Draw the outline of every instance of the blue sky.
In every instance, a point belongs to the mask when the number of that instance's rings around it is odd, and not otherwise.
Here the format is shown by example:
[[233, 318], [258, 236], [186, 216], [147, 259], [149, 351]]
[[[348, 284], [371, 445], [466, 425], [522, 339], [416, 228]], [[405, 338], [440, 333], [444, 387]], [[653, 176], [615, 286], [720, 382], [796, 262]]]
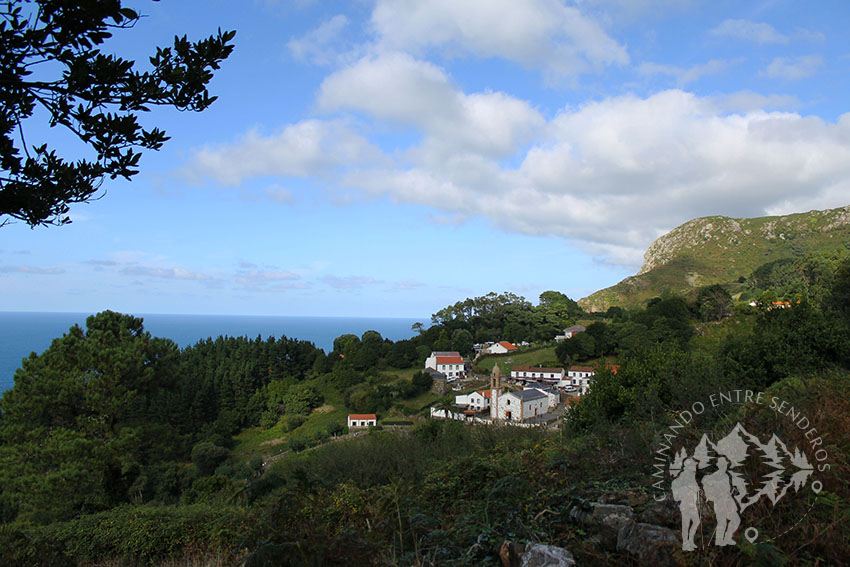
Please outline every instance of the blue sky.
[[[145, 17], [133, 30], [118, 32], [108, 47], [141, 62], [176, 34], [198, 39], [220, 28], [237, 30], [235, 50], [211, 83], [217, 102], [201, 115], [158, 109], [142, 119], [163, 128], [172, 138], [160, 152], [145, 154], [133, 182], [107, 182], [103, 199], [72, 207], [70, 226], [32, 229], [15, 223], [0, 229], [0, 310], [92, 312], [107, 308], [128, 312], [422, 317], [465, 297], [509, 289], [534, 301], [542, 290], [557, 289], [577, 299], [635, 272], [651, 240], [690, 218], [719, 214], [743, 218], [850, 205], [850, 126], [848, 76], [850, 69], [850, 4], [843, 2], [636, 0], [513, 0], [203, 1], [131, 2]], [[33, 122], [30, 132], [46, 135], [69, 154], [80, 150], [66, 138]]]

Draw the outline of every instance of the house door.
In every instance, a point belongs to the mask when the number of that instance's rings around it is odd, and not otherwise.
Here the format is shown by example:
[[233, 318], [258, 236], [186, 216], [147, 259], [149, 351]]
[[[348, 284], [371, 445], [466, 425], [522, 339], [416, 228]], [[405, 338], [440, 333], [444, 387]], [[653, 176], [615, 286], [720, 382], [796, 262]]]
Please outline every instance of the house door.
[[511, 420], [511, 411], [506, 411], [506, 420]]

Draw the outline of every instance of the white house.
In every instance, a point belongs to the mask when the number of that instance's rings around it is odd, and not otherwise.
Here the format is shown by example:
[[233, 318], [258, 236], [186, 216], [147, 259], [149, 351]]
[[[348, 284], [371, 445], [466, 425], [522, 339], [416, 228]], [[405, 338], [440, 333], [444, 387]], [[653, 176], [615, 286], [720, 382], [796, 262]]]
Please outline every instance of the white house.
[[500, 341], [488, 347], [485, 351], [488, 354], [505, 354], [511, 352], [517, 351], [519, 349], [514, 345], [507, 341]]
[[455, 397], [455, 405], [469, 410], [478, 411], [488, 410], [490, 408], [491, 390], [483, 390], [464, 395], [459, 395]]
[[497, 419], [508, 421], [516, 421], [523, 422], [545, 414], [549, 406], [549, 399], [546, 393], [536, 389], [530, 389], [517, 392], [505, 392], [498, 396], [498, 406], [496, 414]]
[[579, 389], [577, 390], [582, 394], [586, 393], [593, 379], [595, 372], [594, 368], [582, 366], [571, 366], [567, 373], [568, 382]]
[[531, 381], [535, 382], [540, 381], [553, 383], [565, 380], [565, 372], [564, 368], [549, 368], [522, 366], [518, 366], [511, 369], [511, 379], [526, 382]]
[[568, 339], [573, 337], [577, 334], [586, 331], [586, 327], [579, 325], [575, 325], [563, 330], [564, 331], [563, 335], [557, 335], [555, 338], [556, 342], [562, 342]]
[[451, 352], [435, 351], [425, 360], [425, 369], [430, 369], [444, 374], [449, 382], [462, 378], [465, 374], [465, 367], [463, 359], [458, 352], [451, 351]]
[[377, 425], [377, 418], [375, 414], [349, 414], [347, 420], [349, 429], [367, 428], [368, 427]]

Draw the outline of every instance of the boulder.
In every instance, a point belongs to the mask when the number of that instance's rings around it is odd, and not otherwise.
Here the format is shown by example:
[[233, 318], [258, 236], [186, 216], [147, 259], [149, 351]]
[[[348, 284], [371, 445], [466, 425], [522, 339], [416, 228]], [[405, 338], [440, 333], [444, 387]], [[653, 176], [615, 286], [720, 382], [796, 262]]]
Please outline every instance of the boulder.
[[549, 545], [528, 543], [526, 547], [525, 551], [521, 559], [520, 567], [574, 567], [576, 564], [572, 555], [567, 549]]
[[575, 567], [576, 563], [571, 553], [566, 549], [555, 546], [536, 543], [523, 544], [505, 541], [501, 546], [499, 556], [503, 567]]
[[619, 532], [622, 526], [634, 519], [634, 514], [630, 506], [611, 504], [591, 503], [573, 507], [570, 511], [569, 518], [574, 521], [585, 524], [598, 531], [599, 543], [604, 547], [612, 550], [616, 548]]
[[662, 567], [674, 567], [676, 563], [673, 557], [673, 552], [682, 545], [676, 534], [668, 528], [651, 524], [629, 521], [620, 528], [617, 540], [617, 550], [626, 552], [638, 558], [641, 564]]
[[638, 515], [639, 522], [664, 526], [671, 528], [678, 528], [681, 524], [681, 517], [678, 505], [670, 493], [666, 498], [660, 501], [652, 500], [645, 507]]
[[570, 510], [569, 515], [570, 520], [581, 523], [592, 524], [601, 524], [607, 516], [622, 516], [632, 520], [635, 517], [631, 507], [623, 505], [598, 503], [598, 501], [593, 503], [585, 503], [575, 506]]

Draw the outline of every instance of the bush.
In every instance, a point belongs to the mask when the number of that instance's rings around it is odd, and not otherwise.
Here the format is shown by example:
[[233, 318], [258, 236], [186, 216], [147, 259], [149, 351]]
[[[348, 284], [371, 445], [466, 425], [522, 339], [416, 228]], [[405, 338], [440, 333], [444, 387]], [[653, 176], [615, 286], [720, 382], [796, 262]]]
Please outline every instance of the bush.
[[280, 418], [279, 411], [270, 409], [265, 411], [261, 414], [259, 422], [259, 426], [264, 429], [269, 429], [275, 426], [278, 422]]
[[243, 510], [230, 507], [211, 507], [204, 505], [193, 506], [123, 507], [65, 522], [36, 527], [31, 525], [11, 524], [0, 526], [0, 565], [35, 565], [47, 567], [71, 567], [76, 565], [113, 563], [132, 567], [164, 563], [169, 560], [183, 563], [188, 556], [236, 553], [244, 540], [257, 538], [259, 527]]
[[293, 437], [289, 439], [288, 444], [289, 449], [294, 452], [299, 452], [305, 449], [308, 444], [308, 440], [302, 437]]
[[307, 417], [303, 415], [297, 414], [291, 414], [284, 417], [283, 424], [283, 428], [285, 432], [289, 432], [293, 431], [302, 425], [307, 421]]
[[343, 433], [346, 428], [345, 426], [337, 422], [331, 422], [327, 424], [326, 429], [328, 436], [335, 436]]
[[204, 441], [197, 444], [193, 447], [191, 455], [192, 461], [199, 475], [206, 476], [213, 474], [215, 470], [230, 454], [228, 449], [215, 445], [212, 443]]

